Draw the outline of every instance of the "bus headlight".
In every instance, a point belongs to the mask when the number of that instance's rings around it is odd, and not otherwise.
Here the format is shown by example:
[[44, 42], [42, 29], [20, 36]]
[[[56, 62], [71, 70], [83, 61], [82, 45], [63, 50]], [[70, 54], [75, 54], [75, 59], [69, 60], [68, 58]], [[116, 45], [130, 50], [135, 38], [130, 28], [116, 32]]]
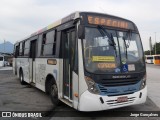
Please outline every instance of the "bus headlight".
[[88, 90], [92, 93], [95, 94], [99, 94], [99, 91], [97, 86], [95, 82], [89, 77], [85, 76], [85, 79], [88, 86]]
[[146, 73], [142, 79], [141, 87], [140, 90], [144, 88], [146, 85]]

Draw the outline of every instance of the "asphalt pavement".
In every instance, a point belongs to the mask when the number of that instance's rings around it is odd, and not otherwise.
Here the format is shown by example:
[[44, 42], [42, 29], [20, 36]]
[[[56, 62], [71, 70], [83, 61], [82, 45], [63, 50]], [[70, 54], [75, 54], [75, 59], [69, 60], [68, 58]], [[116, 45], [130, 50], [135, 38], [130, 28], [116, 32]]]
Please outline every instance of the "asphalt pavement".
[[147, 79], [148, 93], [149, 98], [160, 108], [160, 65], [148, 64], [147, 65]]
[[[120, 116], [129, 116], [129, 114], [138, 112], [144, 113], [149, 111], [149, 112], [153, 113], [160, 110], [159, 104], [160, 98], [159, 92], [160, 84], [158, 75], [159, 75], [160, 66], [147, 65], [147, 74], [148, 80], [147, 78], [148, 90], [148, 97], [146, 103], [139, 105], [130, 106], [116, 109], [96, 112], [80, 112], [62, 103], [59, 106], [55, 107], [53, 106], [49, 97], [45, 93], [40, 90], [29, 85], [20, 85], [20, 83], [16, 76], [13, 75], [11, 70], [8, 67], [8, 70], [0, 70], [0, 111], [40, 111], [44, 112], [45, 118], [41, 118], [39, 119], [57, 120], [61, 120], [63, 119], [68, 120], [72, 120], [76, 119], [81, 120], [86, 120], [90, 119], [99, 120], [99, 119], [104, 120], [108, 119], [111, 120], [160, 120], [160, 118], [156, 117], [116, 117], [117, 115]], [[6, 118], [3, 119], [8, 120], [8, 118], [4, 119]], [[17, 118], [14, 119], [17, 120]]]
[[47, 111], [51, 109], [52, 109], [53, 106], [49, 97], [43, 92], [38, 89], [33, 87], [29, 85], [21, 85], [19, 80], [18, 80], [16, 76], [13, 75], [12, 70], [3, 70], [5, 71], [0, 71], [0, 111]]
[[4, 67], [0, 67], [0, 71], [8, 70], [12, 70], [12, 67], [8, 66]]

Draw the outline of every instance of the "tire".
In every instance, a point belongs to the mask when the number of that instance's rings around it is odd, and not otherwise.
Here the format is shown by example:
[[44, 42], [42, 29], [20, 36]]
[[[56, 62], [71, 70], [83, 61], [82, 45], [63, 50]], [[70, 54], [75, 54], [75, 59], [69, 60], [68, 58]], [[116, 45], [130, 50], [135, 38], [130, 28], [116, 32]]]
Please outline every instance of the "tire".
[[54, 82], [54, 79], [51, 79], [49, 82], [47, 87], [49, 88], [49, 93], [51, 100], [53, 104], [53, 105], [57, 106], [59, 103], [58, 94], [58, 90], [57, 86]]
[[21, 85], [25, 85], [26, 83], [24, 80], [23, 75], [23, 71], [21, 70], [20, 69], [19, 78]]

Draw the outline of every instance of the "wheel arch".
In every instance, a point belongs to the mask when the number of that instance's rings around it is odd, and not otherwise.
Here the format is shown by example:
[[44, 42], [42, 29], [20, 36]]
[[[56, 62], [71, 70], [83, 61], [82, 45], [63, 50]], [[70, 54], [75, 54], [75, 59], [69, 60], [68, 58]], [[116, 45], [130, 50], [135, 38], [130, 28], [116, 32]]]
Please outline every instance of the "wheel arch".
[[48, 74], [46, 77], [45, 84], [45, 91], [48, 95], [49, 91], [48, 87], [47, 87], [50, 82], [49, 81], [53, 80], [54, 84], [58, 85], [56, 83], [56, 81], [53, 75], [52, 74]]

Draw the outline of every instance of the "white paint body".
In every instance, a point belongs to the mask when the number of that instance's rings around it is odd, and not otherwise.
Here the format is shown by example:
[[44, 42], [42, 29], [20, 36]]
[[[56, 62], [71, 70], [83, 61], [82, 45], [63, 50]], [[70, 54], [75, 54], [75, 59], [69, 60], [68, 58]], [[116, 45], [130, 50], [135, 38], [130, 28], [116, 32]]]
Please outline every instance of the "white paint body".
[[[112, 109], [122, 107], [134, 105], [139, 104], [145, 103], [147, 95], [147, 85], [145, 88], [139, 91], [132, 94], [127, 95], [113, 96], [104, 96], [93, 94], [91, 94], [88, 90], [83, 93], [80, 98], [79, 107], [78, 105], [78, 110], [83, 111], [98, 111]], [[123, 96], [127, 96], [129, 98], [135, 97], [130, 103], [129, 101], [127, 102], [117, 103], [116, 101], [118, 97], [122, 97]], [[99, 98], [100, 98], [101, 96], [104, 102], [103, 105], [101, 102]], [[142, 93], [142, 97], [140, 98], [139, 99], [140, 93]], [[114, 102], [109, 102], [110, 100], [114, 100]], [[108, 103], [113, 103], [109, 105]]]
[[[78, 38], [78, 74], [73, 71], [72, 72], [72, 93], [73, 99], [71, 100], [67, 98], [67, 100], [65, 97], [63, 91], [63, 84], [64, 86], [63, 79], [63, 73], [66, 72], [70, 72], [68, 71], [64, 71], [63, 68], [63, 59], [50, 57], [50, 58], [45, 57], [43, 58], [37, 57], [33, 62], [31, 58], [18, 57], [13, 59], [13, 71], [19, 78], [19, 73], [20, 69], [22, 69], [24, 78], [24, 81], [30, 84], [30, 83], [41, 90], [45, 92], [46, 92], [45, 84], [47, 76], [49, 75], [53, 76], [56, 82], [58, 89], [58, 98], [65, 103], [74, 108], [80, 111], [97, 111], [110, 109], [122, 107], [137, 104], [143, 103], [146, 101], [147, 91], [147, 87], [139, 91], [132, 94], [116, 96], [111, 96], [113, 97], [99, 95], [93, 94], [88, 91], [88, 87], [86, 81], [85, 82], [84, 67], [83, 61], [82, 46], [82, 40]], [[135, 97], [135, 98], [132, 103], [121, 104], [119, 103], [115, 103], [114, 102], [115, 106], [109, 105], [107, 103], [108, 100], [116, 100], [116, 99], [121, 96], [127, 96], [128, 98]], [[56, 59], [57, 63], [56, 65], [47, 64], [47, 59]], [[61, 24], [62, 20], [59, 21], [54, 23], [49, 26], [48, 25], [49, 29]], [[75, 16], [73, 19], [79, 18], [80, 17], [78, 12], [76, 12]], [[101, 96], [104, 101], [103, 105], [99, 99]], [[142, 98], [138, 98], [140, 93], [142, 93]], [[76, 25], [77, 29], [78, 29], [78, 24]]]
[[3, 67], [5, 65], [4, 56], [0, 55], [0, 67]]
[[[28, 83], [34, 83], [36, 87], [45, 92], [45, 81], [48, 74], [53, 75], [56, 81], [56, 83], [58, 87], [58, 95], [59, 99], [67, 104], [72, 107], [80, 111], [99, 111], [104, 110], [117, 108], [127, 106], [144, 103], [146, 101], [147, 93], [147, 86], [143, 89], [139, 91], [132, 94], [115, 96], [105, 96], [93, 94], [91, 93], [87, 90], [88, 88], [85, 80], [83, 62], [81, 41], [79, 39], [78, 42], [78, 65], [80, 66], [78, 72], [79, 75], [73, 72], [73, 76], [72, 74], [73, 80], [73, 99], [70, 104], [64, 100], [63, 91], [63, 59], [56, 59], [58, 64], [54, 65], [48, 65], [47, 63], [47, 59], [52, 59], [50, 58], [36, 58], [34, 62], [35, 62], [35, 64], [33, 68], [35, 71], [33, 72], [33, 76], [34, 80], [32, 80], [31, 73], [30, 62], [32, 61], [28, 60], [31, 58], [14, 58], [13, 61], [13, 65], [17, 72], [17, 76], [19, 77], [19, 72], [20, 68], [22, 68], [24, 75], [24, 80]], [[107, 101], [110, 100], [117, 100], [118, 97], [122, 97], [123, 96], [127, 96], [128, 98], [135, 97], [132, 102], [120, 103], [116, 103], [116, 102], [112, 105], [108, 105]], [[99, 99], [101, 96], [104, 101], [103, 105]], [[74, 96], [74, 93], [78, 93], [79, 96], [77, 97]], [[142, 93], [142, 98], [139, 98], [140, 93]], [[57, 74], [54, 73], [55, 69], [57, 72]], [[16, 67], [15, 65], [16, 62]]]

